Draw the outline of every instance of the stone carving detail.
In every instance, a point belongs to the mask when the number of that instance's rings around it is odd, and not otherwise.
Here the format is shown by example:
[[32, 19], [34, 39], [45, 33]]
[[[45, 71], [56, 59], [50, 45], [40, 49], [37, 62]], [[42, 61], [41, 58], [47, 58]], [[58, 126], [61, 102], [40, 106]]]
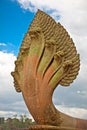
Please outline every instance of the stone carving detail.
[[[60, 23], [56, 23], [50, 16], [39, 10], [38, 10], [23, 40], [18, 57], [15, 63], [15, 71], [11, 73], [14, 78], [14, 82], [15, 88], [17, 92], [22, 92], [25, 102], [30, 112], [38, 125], [34, 126], [31, 127], [30, 130], [33, 129], [49, 129], [51, 130], [51, 128], [56, 130], [57, 129], [63, 128], [63, 130], [65, 129], [70, 130], [77, 128], [80, 130], [80, 127], [77, 125], [78, 119], [74, 118], [71, 117], [62, 113], [57, 110], [56, 109], [52, 102], [52, 96], [55, 89], [59, 84], [63, 86], [69, 86], [77, 76], [80, 67], [80, 63], [79, 54], [77, 54], [77, 51], [74, 43], [67, 32], [64, 28]], [[86, 120], [81, 120], [82, 123]], [[87, 124], [85, 127], [87, 128]]]

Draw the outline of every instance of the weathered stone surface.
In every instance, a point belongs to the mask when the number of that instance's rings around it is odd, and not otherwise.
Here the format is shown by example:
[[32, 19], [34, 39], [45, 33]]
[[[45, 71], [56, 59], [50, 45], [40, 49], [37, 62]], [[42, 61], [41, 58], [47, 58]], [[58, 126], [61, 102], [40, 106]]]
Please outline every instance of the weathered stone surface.
[[87, 121], [71, 117], [58, 111], [53, 104], [52, 100], [52, 96], [55, 89], [59, 84], [63, 86], [69, 86], [77, 76], [80, 67], [80, 63], [79, 54], [77, 54], [77, 51], [74, 43], [67, 32], [64, 28], [60, 23], [56, 23], [50, 16], [39, 10], [38, 11], [35, 17], [30, 26], [28, 31], [25, 36], [21, 46], [19, 54], [16, 62], [15, 63], [15, 71], [11, 73], [14, 78], [14, 84], [17, 92], [22, 92], [25, 102], [30, 112], [38, 125], [39, 126], [33, 126], [28, 129], [31, 130], [52, 130], [50, 129], [57, 130], [69, 130], [80, 130], [87, 129], [87, 124], [86, 126]]
[[0, 130], [4, 130], [2, 126], [0, 126]]

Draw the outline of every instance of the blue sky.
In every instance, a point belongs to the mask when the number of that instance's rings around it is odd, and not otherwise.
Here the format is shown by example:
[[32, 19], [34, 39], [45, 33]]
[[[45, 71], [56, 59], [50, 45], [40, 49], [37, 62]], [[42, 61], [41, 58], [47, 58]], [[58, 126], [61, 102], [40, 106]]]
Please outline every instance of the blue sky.
[[0, 41], [1, 43], [5, 43], [7, 45], [5, 46], [0, 46], [0, 50], [4, 50], [5, 49], [9, 52], [14, 51], [14, 54], [17, 55], [18, 53], [19, 48], [25, 33], [27, 30], [30, 23], [34, 16], [34, 13], [32, 13], [28, 11], [22, 10], [19, 5], [16, 1], [6, 0], [1, 0], [0, 3]]
[[59, 110], [72, 116], [87, 119], [87, 66], [87, 1], [85, 0], [75, 0], [77, 1], [69, 0], [54, 0], [43, 0], [39, 0], [0, 0], [0, 117], [2, 116], [7, 117], [15, 115], [13, 114], [18, 114], [18, 115], [27, 113], [28, 115], [28, 111], [25, 104], [21, 93], [20, 94], [16, 92], [14, 88], [13, 79], [10, 73], [14, 70], [14, 61], [16, 60], [19, 50], [21, 44], [25, 34], [27, 31], [30, 24], [33, 19], [37, 9], [40, 9], [44, 11], [53, 17], [56, 21], [61, 23], [66, 29], [74, 40], [78, 53], [80, 53], [81, 66], [80, 69], [79, 74], [77, 78], [74, 82], [74, 83], [69, 86], [71, 87], [66, 88], [59, 86], [56, 90], [53, 97], [53, 101], [55, 105]]

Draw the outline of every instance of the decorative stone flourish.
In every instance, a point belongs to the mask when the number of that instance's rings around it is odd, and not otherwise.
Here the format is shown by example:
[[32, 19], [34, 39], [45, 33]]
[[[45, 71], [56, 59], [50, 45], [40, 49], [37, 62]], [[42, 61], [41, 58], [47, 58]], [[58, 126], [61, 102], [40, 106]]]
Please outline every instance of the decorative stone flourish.
[[69, 86], [77, 76], [80, 66], [80, 61], [79, 54], [77, 54], [77, 51], [74, 43], [67, 32], [64, 28], [60, 23], [56, 23], [50, 16], [43, 12], [39, 10], [38, 10], [23, 40], [18, 57], [15, 63], [15, 69], [13, 73], [12, 71], [12, 75], [14, 78], [14, 82], [15, 88], [17, 92], [22, 92], [25, 102], [30, 112], [35, 120], [37, 124], [37, 125], [29, 127], [29, 130], [86, 130], [87, 128], [87, 121], [85, 120], [74, 118], [62, 113], [56, 109], [52, 101], [52, 96], [55, 89], [59, 84], [63, 86]]

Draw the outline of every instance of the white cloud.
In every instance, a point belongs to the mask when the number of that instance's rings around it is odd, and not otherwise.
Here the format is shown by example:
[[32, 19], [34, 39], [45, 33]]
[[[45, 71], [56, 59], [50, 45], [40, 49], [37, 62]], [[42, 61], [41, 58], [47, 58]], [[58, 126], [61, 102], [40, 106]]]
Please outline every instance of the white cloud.
[[65, 114], [70, 115], [73, 117], [76, 117], [77, 119], [77, 117], [81, 119], [87, 119], [87, 109], [79, 108], [72, 107], [60, 106], [61, 105], [55, 107], [63, 113], [67, 113]]
[[9, 117], [10, 114], [11, 117], [16, 114], [16, 112], [10, 111], [11, 112], [7, 111], [0, 111], [0, 117], [6, 117], [4, 118]]
[[0, 43], [0, 46], [6, 46], [6, 44], [4, 43]]
[[25, 104], [21, 93], [20, 94], [16, 92], [14, 86], [13, 81], [13, 77], [12, 79], [11, 73], [14, 69], [15, 65], [14, 67], [14, 61], [16, 60], [16, 56], [14, 54], [10, 53], [8, 53], [0, 51], [0, 117], [11, 117], [16, 114], [19, 115], [23, 114], [21, 113], [28, 114], [29, 117], [32, 117], [29, 114], [29, 113]]
[[1, 51], [0, 52], [0, 91], [1, 95], [4, 90], [4, 92], [10, 90], [11, 92], [10, 88], [13, 84], [12, 83], [11, 71], [14, 70], [14, 62], [16, 59], [16, 58], [13, 54], [9, 53], [5, 53]]

